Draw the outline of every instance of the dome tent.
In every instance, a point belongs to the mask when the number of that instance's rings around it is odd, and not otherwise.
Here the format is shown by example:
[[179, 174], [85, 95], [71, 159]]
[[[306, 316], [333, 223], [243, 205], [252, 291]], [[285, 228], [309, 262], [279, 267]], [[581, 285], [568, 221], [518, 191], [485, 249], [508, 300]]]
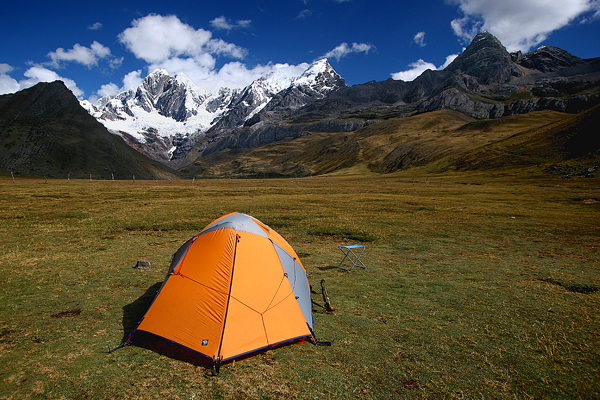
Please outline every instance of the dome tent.
[[167, 276], [148, 310], [125, 344], [129, 344], [138, 332], [168, 341], [194, 353], [218, 369], [221, 363], [244, 357], [253, 353], [296, 341], [302, 341], [313, 336], [312, 331], [313, 322], [310, 288], [305, 270], [292, 247], [276, 232], [253, 217], [238, 213], [231, 213], [214, 221], [184, 244], [173, 256]]

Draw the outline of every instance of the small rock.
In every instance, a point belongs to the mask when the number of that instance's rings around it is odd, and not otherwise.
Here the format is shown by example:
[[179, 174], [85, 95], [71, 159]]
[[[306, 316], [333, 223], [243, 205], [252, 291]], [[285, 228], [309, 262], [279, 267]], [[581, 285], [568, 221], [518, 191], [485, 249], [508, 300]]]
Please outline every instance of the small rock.
[[141, 270], [146, 270], [151, 268], [151, 265], [149, 261], [145, 260], [138, 260], [136, 266], [133, 268]]

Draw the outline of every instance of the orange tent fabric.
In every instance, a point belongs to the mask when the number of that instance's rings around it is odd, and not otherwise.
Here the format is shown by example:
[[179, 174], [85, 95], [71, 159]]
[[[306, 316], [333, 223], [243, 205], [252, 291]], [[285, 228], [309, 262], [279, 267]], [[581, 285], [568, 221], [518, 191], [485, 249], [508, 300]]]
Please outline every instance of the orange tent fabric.
[[148, 333], [178, 344], [202, 355], [217, 364], [292, 341], [312, 337], [312, 309], [309, 286], [305, 270], [293, 248], [278, 234], [270, 228], [254, 218], [243, 214], [231, 213], [216, 220], [182, 246], [173, 257], [168, 274], [152, 304], [135, 330]]

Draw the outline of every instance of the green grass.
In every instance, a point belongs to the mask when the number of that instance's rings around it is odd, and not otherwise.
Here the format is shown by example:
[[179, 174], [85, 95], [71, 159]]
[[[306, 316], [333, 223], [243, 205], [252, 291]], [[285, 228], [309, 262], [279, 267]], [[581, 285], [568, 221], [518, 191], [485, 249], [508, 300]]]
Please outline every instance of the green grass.
[[[598, 260], [600, 203], [582, 201], [600, 198], [599, 179], [559, 180], [532, 176], [493, 178], [475, 174], [424, 176], [412, 175], [338, 176], [273, 180], [122, 181], [57, 180], [0, 178], [0, 399], [118, 399], [287, 398], [309, 399], [470, 398], [600, 398], [600, 318], [600, 266]], [[315, 291], [324, 278], [335, 313], [315, 307], [315, 326], [318, 339], [335, 341], [330, 348], [297, 343], [224, 366], [215, 378], [208, 370], [131, 345], [108, 355], [108, 347], [118, 345], [140, 318], [167, 271], [170, 258], [179, 246], [217, 217], [233, 211], [247, 213], [272, 226], [298, 251]], [[363, 243], [367, 247], [362, 259], [368, 268], [344, 272], [335, 267], [342, 257], [337, 245]], [[152, 268], [143, 272], [133, 268], [138, 259], [150, 260]], [[312, 300], [323, 302], [318, 292]]]

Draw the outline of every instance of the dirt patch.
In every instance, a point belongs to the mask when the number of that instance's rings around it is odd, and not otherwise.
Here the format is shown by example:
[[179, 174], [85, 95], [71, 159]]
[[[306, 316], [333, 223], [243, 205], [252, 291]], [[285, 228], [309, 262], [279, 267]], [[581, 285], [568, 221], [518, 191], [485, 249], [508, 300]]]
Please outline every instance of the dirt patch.
[[75, 309], [73, 310], [65, 311], [50, 315], [54, 318], [58, 318], [71, 317], [77, 316], [81, 314], [81, 309]]
[[405, 379], [407, 380], [403, 380], [401, 383], [403, 387], [410, 390], [417, 389], [419, 388], [419, 384], [416, 380], [412, 379]]

